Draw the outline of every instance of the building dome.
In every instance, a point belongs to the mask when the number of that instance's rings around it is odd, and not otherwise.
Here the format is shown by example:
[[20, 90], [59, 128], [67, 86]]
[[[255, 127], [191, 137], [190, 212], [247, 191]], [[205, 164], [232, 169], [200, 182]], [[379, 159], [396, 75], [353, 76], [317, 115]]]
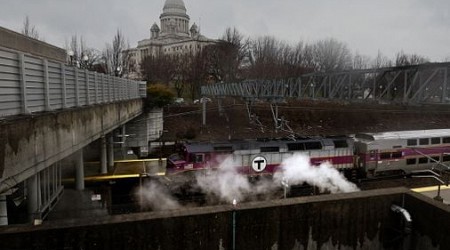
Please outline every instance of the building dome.
[[180, 36], [189, 37], [189, 22], [190, 18], [187, 14], [186, 8], [183, 0], [166, 0], [164, 5], [162, 14], [160, 16], [161, 27], [161, 31], [160, 36], [164, 37], [168, 35], [173, 36], [173, 35]]
[[166, 14], [179, 14], [186, 15], [186, 8], [184, 3], [183, 0], [166, 0], [166, 1], [163, 8], [163, 15]]

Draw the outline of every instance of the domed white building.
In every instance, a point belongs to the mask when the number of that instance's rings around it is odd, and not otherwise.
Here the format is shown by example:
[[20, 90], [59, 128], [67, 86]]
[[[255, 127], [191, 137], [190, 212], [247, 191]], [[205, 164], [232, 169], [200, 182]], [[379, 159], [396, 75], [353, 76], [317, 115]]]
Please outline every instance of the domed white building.
[[129, 59], [129, 72], [128, 77], [134, 79], [141, 79], [140, 65], [145, 57], [161, 53], [168, 54], [175, 54], [198, 53], [203, 47], [216, 42], [216, 40], [207, 38], [200, 34], [199, 28], [195, 23], [190, 26], [190, 19], [183, 0], [166, 0], [164, 5], [162, 14], [160, 16], [160, 27], [155, 22], [150, 29], [150, 38], [139, 41], [138, 46], [125, 52]]

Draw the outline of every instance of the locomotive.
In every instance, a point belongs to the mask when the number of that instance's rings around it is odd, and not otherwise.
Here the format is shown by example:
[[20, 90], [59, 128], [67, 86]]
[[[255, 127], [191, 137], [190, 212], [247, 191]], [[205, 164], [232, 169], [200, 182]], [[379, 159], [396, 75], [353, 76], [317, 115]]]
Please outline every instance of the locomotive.
[[242, 140], [236, 141], [183, 143], [179, 148], [178, 152], [168, 157], [166, 170], [168, 175], [183, 172], [217, 168], [225, 157], [232, 157], [234, 164], [240, 173], [251, 176], [268, 175], [275, 173], [283, 160], [297, 153], [301, 153], [309, 156], [312, 165], [318, 165], [324, 162], [329, 162], [335, 168], [343, 172], [346, 176], [351, 178], [374, 177], [382, 175], [391, 175], [395, 173], [407, 174], [417, 170], [431, 169], [439, 163], [450, 166], [450, 129], [433, 129], [433, 130], [399, 131], [376, 133], [363, 133], [354, 135], [321, 137], [300, 137], [295, 138]]

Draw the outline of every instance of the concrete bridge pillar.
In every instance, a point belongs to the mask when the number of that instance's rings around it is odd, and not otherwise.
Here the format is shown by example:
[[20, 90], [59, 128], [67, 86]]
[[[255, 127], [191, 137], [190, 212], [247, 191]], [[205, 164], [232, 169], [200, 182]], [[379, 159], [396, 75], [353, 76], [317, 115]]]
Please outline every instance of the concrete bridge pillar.
[[114, 148], [113, 137], [111, 133], [108, 137], [108, 169], [112, 171], [114, 167]]
[[27, 204], [29, 217], [31, 222], [32, 222], [36, 219], [40, 219], [39, 209], [41, 202], [41, 195], [40, 197], [41, 192], [38, 175], [38, 172], [31, 177], [27, 179]]
[[84, 179], [84, 168], [83, 153], [83, 149], [80, 149], [77, 153], [75, 166], [76, 170], [76, 175], [75, 179], [76, 185], [76, 190], [84, 190], [85, 186]]
[[7, 204], [6, 195], [0, 195], [0, 226], [8, 225], [8, 219]]
[[108, 173], [107, 162], [107, 144], [105, 136], [102, 136], [100, 140], [101, 146], [101, 160], [100, 158], [101, 166], [101, 174], [106, 174]]

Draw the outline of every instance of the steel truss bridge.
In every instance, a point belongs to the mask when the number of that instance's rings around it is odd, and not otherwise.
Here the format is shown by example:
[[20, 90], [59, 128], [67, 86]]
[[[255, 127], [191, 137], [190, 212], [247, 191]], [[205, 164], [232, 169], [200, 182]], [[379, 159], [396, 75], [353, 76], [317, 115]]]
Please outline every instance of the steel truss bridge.
[[274, 80], [248, 80], [237, 83], [225, 83], [204, 85], [201, 89], [202, 96], [219, 97], [238, 97], [248, 100], [254, 100], [283, 101], [288, 98], [305, 99], [320, 99], [356, 101], [373, 101], [381, 103], [416, 104], [450, 104], [450, 87], [448, 83], [450, 68], [450, 63], [430, 63], [425, 64], [409, 66], [359, 70], [325, 73], [313, 73], [305, 74], [297, 78]]
[[251, 109], [252, 103], [256, 100], [264, 100], [270, 102], [271, 108], [276, 130], [287, 130], [292, 132], [287, 123], [278, 113], [278, 103], [291, 99], [335, 100], [339, 101], [401, 104], [406, 105], [429, 104], [450, 104], [450, 88], [449, 84], [450, 62], [444, 63], [432, 63], [408, 66], [355, 70], [325, 73], [309, 73], [296, 78], [272, 80], [248, 80], [236, 83], [228, 83], [210, 84], [202, 86], [201, 90], [202, 96], [217, 97], [233, 97], [245, 99], [250, 122], [259, 123]]

